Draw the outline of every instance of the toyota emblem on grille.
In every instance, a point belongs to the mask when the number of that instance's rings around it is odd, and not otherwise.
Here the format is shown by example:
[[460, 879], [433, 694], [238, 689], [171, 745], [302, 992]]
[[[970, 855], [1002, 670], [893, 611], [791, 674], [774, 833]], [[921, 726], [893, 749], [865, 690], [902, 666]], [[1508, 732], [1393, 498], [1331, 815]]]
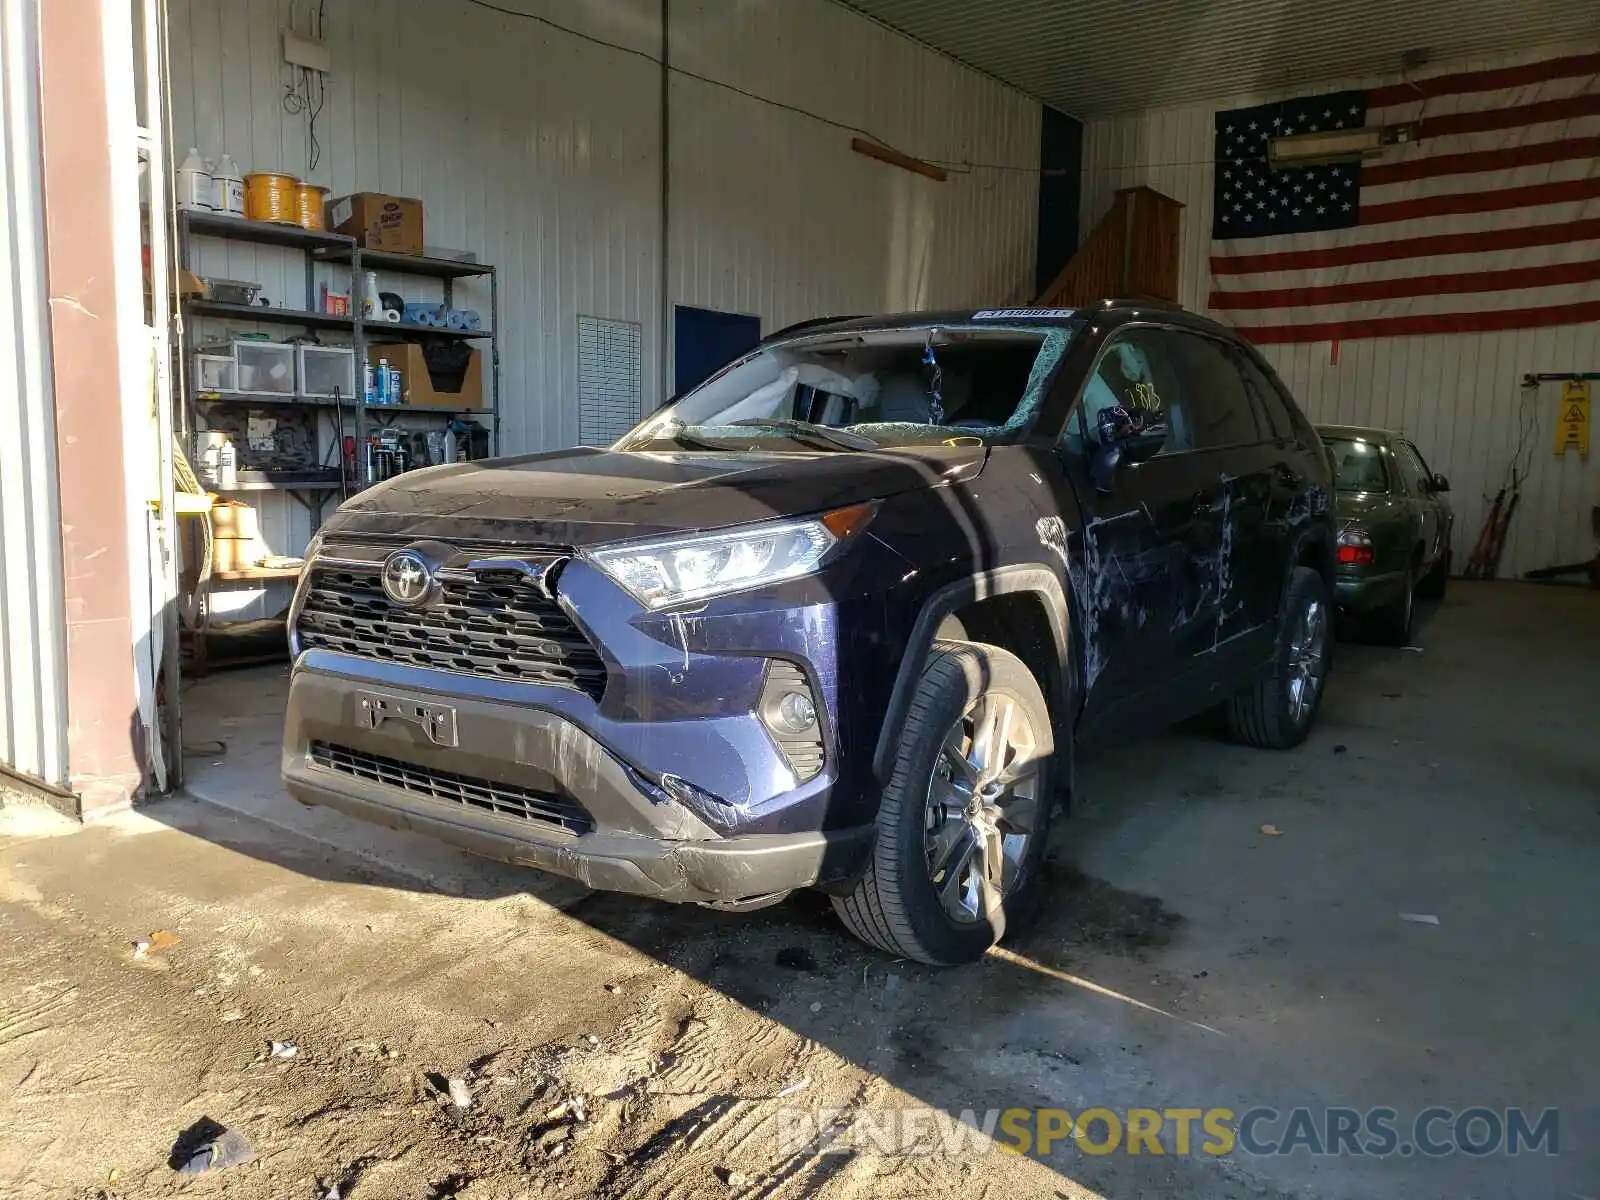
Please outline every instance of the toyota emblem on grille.
[[383, 590], [390, 600], [401, 607], [419, 607], [432, 600], [436, 582], [430, 563], [416, 550], [405, 549], [394, 552], [385, 560], [382, 575]]

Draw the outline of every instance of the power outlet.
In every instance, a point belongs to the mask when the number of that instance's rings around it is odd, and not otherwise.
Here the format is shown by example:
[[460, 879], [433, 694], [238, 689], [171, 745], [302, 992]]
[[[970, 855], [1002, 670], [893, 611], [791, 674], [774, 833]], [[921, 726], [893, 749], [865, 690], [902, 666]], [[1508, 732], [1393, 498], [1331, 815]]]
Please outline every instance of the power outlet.
[[283, 57], [287, 64], [326, 74], [331, 73], [331, 53], [326, 43], [318, 39], [298, 34], [286, 28], [283, 32]]

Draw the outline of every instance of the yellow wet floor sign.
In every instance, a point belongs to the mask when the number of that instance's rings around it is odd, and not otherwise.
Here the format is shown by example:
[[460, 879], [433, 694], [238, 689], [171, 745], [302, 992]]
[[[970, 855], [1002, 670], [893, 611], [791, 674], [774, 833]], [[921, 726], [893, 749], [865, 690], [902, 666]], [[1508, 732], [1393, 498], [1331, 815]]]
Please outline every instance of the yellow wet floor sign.
[[1560, 404], [1556, 429], [1555, 456], [1562, 457], [1569, 448], [1577, 447], [1581, 458], [1587, 459], [1589, 453], [1590, 397], [1590, 382], [1573, 380], [1564, 383]]

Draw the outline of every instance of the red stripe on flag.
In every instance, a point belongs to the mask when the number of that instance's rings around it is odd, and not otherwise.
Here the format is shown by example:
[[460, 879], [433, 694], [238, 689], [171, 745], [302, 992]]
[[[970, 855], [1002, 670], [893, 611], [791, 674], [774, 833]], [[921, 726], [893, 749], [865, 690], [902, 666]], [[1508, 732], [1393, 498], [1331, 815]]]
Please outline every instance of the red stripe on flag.
[[1371, 90], [1366, 97], [1369, 109], [1386, 107], [1446, 95], [1511, 89], [1567, 77], [1600, 74], [1600, 54], [1571, 56], [1511, 67], [1435, 77]]
[[1600, 217], [1557, 224], [1529, 226], [1461, 234], [1444, 234], [1306, 250], [1253, 255], [1213, 256], [1210, 260], [1212, 275], [1229, 276], [1296, 270], [1315, 270], [1374, 262], [1444, 255], [1486, 253], [1600, 239]]
[[1424, 118], [1420, 123], [1419, 137], [1423, 139], [1523, 127], [1535, 124], [1600, 115], [1600, 92], [1590, 92], [1579, 95], [1505, 108], [1447, 114]]
[[1442, 176], [1504, 170], [1584, 158], [1600, 158], [1600, 135], [1529, 144], [1503, 149], [1438, 155], [1405, 161], [1363, 166], [1359, 180], [1363, 186], [1379, 186]]
[[1452, 314], [1432, 314], [1323, 323], [1237, 328], [1238, 332], [1257, 345], [1351, 340], [1367, 338], [1498, 331], [1584, 323], [1600, 319], [1600, 300], [1547, 307]]
[[1361, 205], [1359, 225], [1364, 226], [1435, 216], [1499, 211], [1600, 198], [1600, 176], [1590, 178], [1473, 193], [1446, 194], [1388, 203]]
[[1316, 306], [1390, 300], [1427, 295], [1467, 294], [1585, 283], [1600, 280], [1600, 259], [1544, 266], [1422, 276], [1310, 287], [1241, 291], [1213, 291], [1210, 298], [1211, 308], [1227, 310], [1253, 310]]

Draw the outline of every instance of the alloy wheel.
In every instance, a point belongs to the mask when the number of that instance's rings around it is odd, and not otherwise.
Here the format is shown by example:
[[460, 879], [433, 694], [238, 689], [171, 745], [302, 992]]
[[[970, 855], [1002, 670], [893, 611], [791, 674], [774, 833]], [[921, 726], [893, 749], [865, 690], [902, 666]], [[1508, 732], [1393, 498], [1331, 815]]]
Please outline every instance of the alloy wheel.
[[925, 814], [925, 849], [929, 877], [947, 915], [960, 924], [999, 920], [1005, 900], [1018, 885], [1040, 814], [1040, 767], [1037, 737], [1021, 705], [1003, 694], [985, 694], [951, 726], [942, 742], [929, 784]]
[[1288, 693], [1290, 718], [1297, 725], [1302, 724], [1313, 710], [1323, 679], [1327, 623], [1325, 607], [1319, 598], [1310, 599], [1301, 614], [1291, 638], [1288, 657]]

